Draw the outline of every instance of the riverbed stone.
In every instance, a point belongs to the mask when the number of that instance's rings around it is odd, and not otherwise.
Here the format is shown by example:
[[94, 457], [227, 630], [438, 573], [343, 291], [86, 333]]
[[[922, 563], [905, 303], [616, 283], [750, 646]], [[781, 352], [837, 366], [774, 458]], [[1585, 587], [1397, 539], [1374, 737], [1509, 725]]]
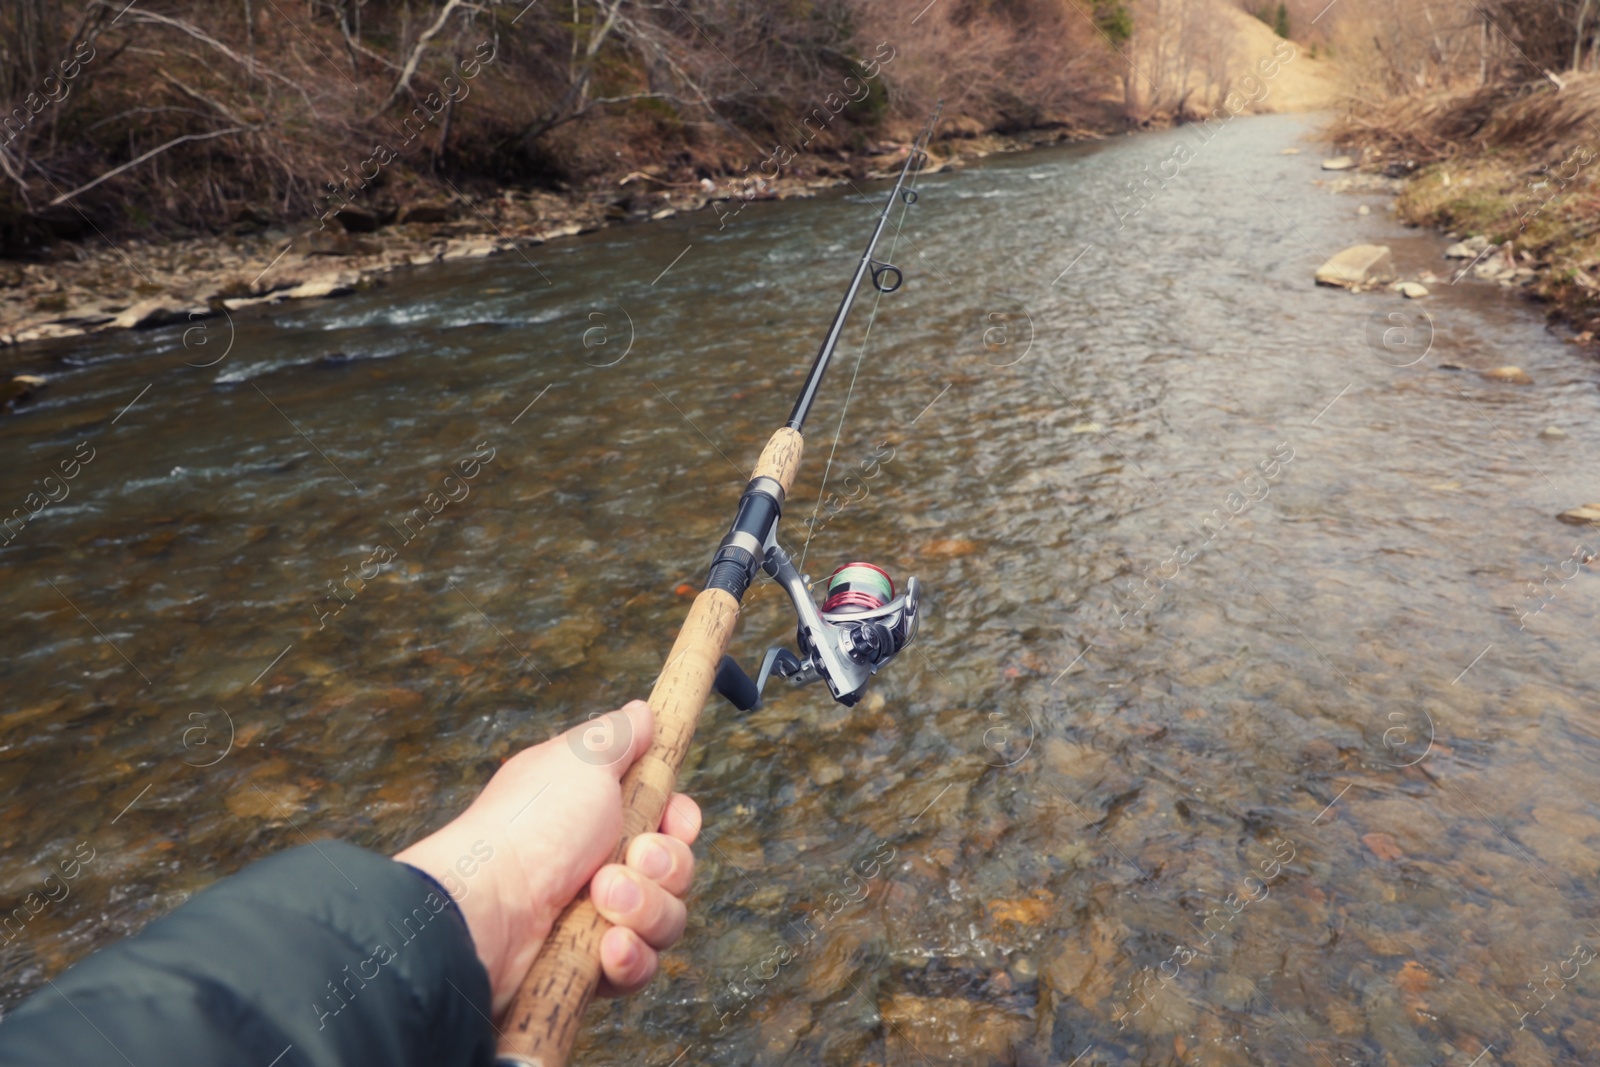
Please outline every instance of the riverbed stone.
[[1562, 512], [1556, 517], [1562, 522], [1575, 525], [1600, 525], [1600, 503], [1590, 503]]
[[1408, 299], [1420, 299], [1429, 295], [1427, 287], [1417, 282], [1402, 282], [1397, 287], [1397, 291], [1404, 297]]
[[1518, 385], [1533, 385], [1533, 379], [1523, 370], [1519, 367], [1508, 365], [1479, 372], [1481, 376], [1488, 380]]
[[1352, 156], [1342, 155], [1323, 160], [1322, 169], [1326, 171], [1345, 171], [1354, 169], [1358, 164]]
[[1361, 244], [1348, 248], [1331, 258], [1316, 271], [1316, 280], [1318, 284], [1336, 287], [1353, 288], [1385, 277], [1392, 273], [1391, 249], [1382, 245]]
[[907, 993], [896, 993], [879, 1002], [879, 1011], [892, 1028], [885, 1047], [888, 1063], [912, 1065], [939, 1064], [981, 1064], [1008, 1063], [1014, 1060], [1014, 1047], [1024, 1041], [1034, 1026], [1027, 1018], [980, 1001], [954, 997], [925, 997]]

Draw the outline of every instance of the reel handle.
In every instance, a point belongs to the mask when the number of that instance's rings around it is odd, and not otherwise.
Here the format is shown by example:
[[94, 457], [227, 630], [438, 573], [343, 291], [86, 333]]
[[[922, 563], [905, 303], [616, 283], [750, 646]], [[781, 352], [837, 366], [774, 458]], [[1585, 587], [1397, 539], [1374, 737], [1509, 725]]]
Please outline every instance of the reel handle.
[[739, 711], [748, 712], [759, 704], [761, 695], [757, 683], [745, 672], [732, 655], [724, 654], [722, 658], [714, 680], [714, 690], [726, 699]]
[[[705, 589], [696, 597], [648, 700], [654, 714], [655, 734], [651, 746], [622, 777], [623, 832], [610, 860], [618, 863], [635, 835], [657, 830], [729, 642], [742, 607], [734, 595], [719, 589]], [[503, 1018], [496, 1063], [504, 1067], [565, 1067], [578, 1034], [584, 1012], [601, 978], [599, 943], [610, 924], [600, 915], [584, 889], [561, 914]], [[801, 433], [785, 426], [776, 432], [763, 450], [752, 477], [772, 477], [789, 493], [804, 450]]]

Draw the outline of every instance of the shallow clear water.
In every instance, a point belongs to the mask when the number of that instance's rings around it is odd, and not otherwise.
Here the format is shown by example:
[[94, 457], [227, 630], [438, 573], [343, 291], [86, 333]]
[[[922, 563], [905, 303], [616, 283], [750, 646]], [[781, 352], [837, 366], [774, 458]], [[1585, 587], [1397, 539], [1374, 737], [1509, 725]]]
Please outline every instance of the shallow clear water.
[[[831, 453], [828, 491], [852, 498], [804, 548], [813, 575], [855, 558], [922, 579], [931, 605], [920, 637], [852, 711], [811, 688], [746, 717], [713, 703], [682, 783], [707, 811], [690, 932], [647, 995], [592, 1011], [579, 1062], [689, 1063], [1471, 1064], [1582, 1063], [1600, 1043], [1600, 990], [1574, 944], [1600, 945], [1593, 886], [1600, 829], [1595, 571], [1566, 561], [1600, 536], [1554, 521], [1558, 511], [1599, 498], [1596, 367], [1515, 297], [1478, 282], [1433, 285], [1431, 352], [1381, 346], [1395, 300], [1312, 287], [1320, 259], [1359, 239], [1390, 242], [1403, 269], [1445, 271], [1441, 240], [1398, 229], [1377, 197], [1332, 196], [1320, 185], [1310, 119], [1238, 119], [1121, 229], [1117, 198], [1193, 129], [1011, 157], [927, 179], [893, 255], [910, 279], [898, 294], [863, 300], [813, 422], [784, 537], [798, 551]], [[1, 551], [4, 647], [2, 908], [13, 909], [83, 842], [95, 851], [66, 899], [49, 905], [0, 948], [4, 1003], [251, 859], [326, 834], [393, 849], [454, 812], [507, 753], [646, 690], [726, 523], [755, 453], [787, 410], [877, 209], [872, 190], [747, 207], [720, 232], [709, 213], [400, 276], [369, 294], [12, 355], [54, 376], [42, 403], [0, 423], [0, 511], [9, 511], [77, 449], [94, 457]], [[757, 591], [735, 649], [748, 662], [793, 628], [768, 584]], [[493, 451], [461, 499], [405, 525], [458, 462]], [[327, 583], [361, 571], [381, 543], [396, 555], [334, 615]], [[1495, 385], [1467, 371], [1513, 362], [1535, 385]]]

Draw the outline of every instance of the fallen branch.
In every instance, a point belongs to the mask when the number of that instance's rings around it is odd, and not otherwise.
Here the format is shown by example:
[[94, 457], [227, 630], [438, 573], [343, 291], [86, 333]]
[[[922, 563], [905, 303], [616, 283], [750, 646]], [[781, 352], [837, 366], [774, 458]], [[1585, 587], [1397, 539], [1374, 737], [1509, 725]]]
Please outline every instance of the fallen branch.
[[273, 78], [292, 88], [300, 88], [296, 83], [247, 56], [242, 56], [192, 23], [140, 9], [130, 13], [136, 21], [161, 25], [176, 29], [197, 39], [217, 50], [252, 73]]
[[106, 181], [179, 144], [191, 141], [206, 140], [243, 132], [249, 132], [256, 127], [234, 127], [228, 129], [202, 134], [193, 134], [181, 136], [165, 143], [120, 166], [116, 167], [84, 185], [58, 196], [49, 202], [48, 206], [52, 207], [60, 205], [101, 184]]
[[158, 76], [191, 99], [215, 109], [228, 121], [241, 126], [248, 126], [247, 121], [218, 101], [205, 95], [185, 84], [162, 68], [157, 68]]

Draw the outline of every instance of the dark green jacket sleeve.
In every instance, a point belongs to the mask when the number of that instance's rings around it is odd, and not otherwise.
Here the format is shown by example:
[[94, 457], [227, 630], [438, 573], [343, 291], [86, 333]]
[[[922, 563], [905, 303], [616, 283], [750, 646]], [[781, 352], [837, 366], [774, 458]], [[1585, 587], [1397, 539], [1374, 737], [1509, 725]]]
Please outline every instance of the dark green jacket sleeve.
[[355, 1065], [442, 1067], [490, 1064], [493, 1056], [489, 982], [458, 912], [436, 884], [410, 867], [347, 844], [326, 841], [275, 855], [209, 888], [142, 931], [89, 957], [41, 989], [0, 1024], [0, 1064], [141, 1067], [248, 1065], [252, 1067], [349, 1067]]

